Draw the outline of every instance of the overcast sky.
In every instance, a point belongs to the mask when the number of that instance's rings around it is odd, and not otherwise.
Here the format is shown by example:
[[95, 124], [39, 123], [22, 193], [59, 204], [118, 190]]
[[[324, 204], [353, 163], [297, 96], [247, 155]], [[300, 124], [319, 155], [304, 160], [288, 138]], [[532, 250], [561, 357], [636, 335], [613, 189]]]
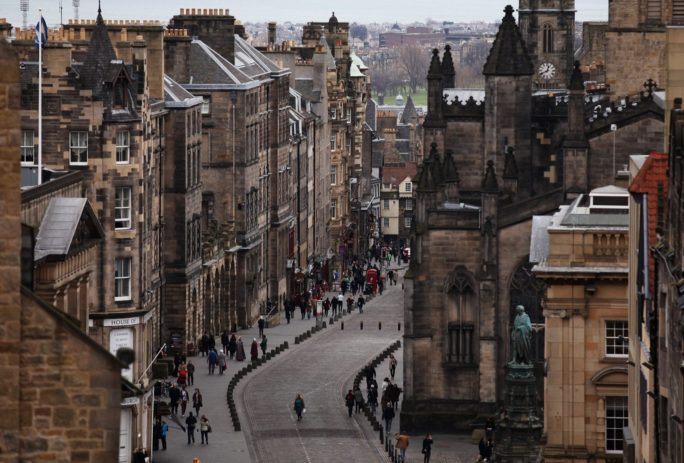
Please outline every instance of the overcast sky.
[[[373, 22], [404, 22], [422, 21], [428, 18], [461, 22], [476, 21], [480, 20], [490, 22], [500, 19], [507, 2], [517, 6], [517, 0], [345, 0], [341, 3], [322, 0], [235, 0], [218, 2], [214, 0], [102, 0], [103, 16], [107, 19], [157, 19], [166, 22], [182, 7], [209, 8], [229, 8], [232, 15], [243, 21], [260, 22], [269, 20], [300, 22], [328, 20], [333, 9], [340, 21], [368, 23]], [[60, 20], [58, 4], [63, 3], [63, 16], [65, 21], [73, 16], [73, 1], [80, 2], [80, 18], [96, 18], [97, 0], [23, 0], [29, 3], [29, 22], [35, 24], [39, 8], [43, 9], [46, 20], [50, 26], [58, 24]], [[607, 0], [576, 0], [577, 20], [605, 20], [607, 16]], [[21, 26], [20, 0], [0, 0], [0, 17], [6, 17], [15, 25]]]

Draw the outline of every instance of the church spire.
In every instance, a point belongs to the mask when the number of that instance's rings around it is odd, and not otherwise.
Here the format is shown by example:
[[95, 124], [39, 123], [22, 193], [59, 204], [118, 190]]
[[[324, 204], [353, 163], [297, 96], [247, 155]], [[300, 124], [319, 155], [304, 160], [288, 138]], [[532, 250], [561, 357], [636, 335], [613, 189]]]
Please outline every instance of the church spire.
[[488, 160], [485, 174], [482, 184], [482, 191], [486, 193], [497, 193], [499, 190], [495, 172], [494, 163], [492, 160]]
[[447, 44], [443, 55], [442, 62], [443, 88], [455, 88], [455, 70], [453, 61], [451, 53], [451, 46]]
[[519, 28], [517, 25], [513, 16], [514, 9], [511, 5], [507, 5], [504, 11], [505, 15], [500, 26], [483, 70], [483, 75], [509, 75], [513, 76], [522, 75], [530, 75], [534, 74], [534, 68], [531, 60], [528, 54]]
[[574, 61], [574, 68], [570, 79], [569, 88], [567, 89], [571, 90], [584, 92], [584, 83], [579, 61]]
[[106, 28], [101, 12], [101, 6], [98, 1], [98, 14], [96, 24], [93, 30], [86, 54], [80, 73], [80, 79], [84, 88], [91, 89], [94, 96], [99, 96], [102, 91], [102, 84], [106, 72], [112, 60], [116, 60], [117, 58]]

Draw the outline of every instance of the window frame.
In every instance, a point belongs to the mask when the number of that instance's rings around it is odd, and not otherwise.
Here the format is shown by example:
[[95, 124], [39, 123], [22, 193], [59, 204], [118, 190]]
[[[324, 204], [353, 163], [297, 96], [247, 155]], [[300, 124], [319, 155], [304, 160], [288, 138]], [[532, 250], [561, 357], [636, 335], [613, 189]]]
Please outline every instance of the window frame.
[[[88, 131], [84, 130], [70, 130], [69, 133], [69, 165], [88, 165]], [[75, 135], [79, 137], [78, 142], [83, 142], [80, 138], [81, 135], [85, 135], [84, 136], [85, 145], [73, 145], [73, 138]], [[83, 150], [77, 155], [80, 160], [74, 161], [74, 150]], [[81, 155], [84, 153], [85, 155], [85, 160], [81, 159]]]
[[331, 165], [330, 169], [330, 185], [337, 185], [337, 166], [335, 165]]
[[[116, 164], [123, 165], [130, 164], [130, 131], [126, 130], [121, 130], [116, 132], [115, 138], [116, 154]], [[120, 143], [119, 135], [125, 135], [125, 144]], [[120, 160], [120, 152], [124, 152], [122, 151], [125, 150], [125, 160]]]
[[404, 209], [407, 211], [412, 211], [413, 209], [413, 199], [411, 198], [407, 198], [406, 200], [405, 198]]
[[[115, 257], [115, 265], [114, 280], [115, 278], [114, 297], [115, 301], [128, 301], [132, 300], [132, 257], [128, 256], [124, 257]], [[125, 287], [120, 285], [119, 281], [124, 281], [128, 283]], [[116, 295], [126, 293], [126, 295]], [[125, 270], [127, 270], [127, 275], [125, 274]], [[121, 265], [121, 269], [119, 269], [120, 263]], [[121, 270], [121, 275], [118, 273]], [[125, 284], [127, 283], [120, 283]]]
[[408, 216], [405, 216], [404, 219], [404, 228], [409, 229], [411, 228], [412, 222], [412, 217]]
[[[604, 354], [605, 358], [616, 359], [621, 359], [628, 358], [629, 354], [628, 350], [629, 346], [628, 341], [628, 320], [611, 319], [607, 319], [603, 321]], [[625, 353], [609, 353], [609, 348], [613, 348], [614, 352], [621, 350]], [[620, 342], [619, 336], [623, 336], [625, 342]], [[609, 326], [612, 324], [617, 324], [619, 323], [624, 326]], [[611, 336], [609, 336], [609, 331], [613, 332]]]
[[332, 134], [330, 138], [330, 145], [331, 151], [336, 151], [337, 149], [337, 138], [336, 134]]
[[[34, 166], [36, 163], [36, 140], [35, 131], [32, 129], [22, 130], [20, 151], [21, 161], [21, 166]], [[25, 160], [25, 150], [29, 149], [31, 150], [31, 161]], [[30, 132], [32, 144], [28, 145], [26, 142], [26, 137]]]
[[543, 53], [554, 53], [554, 30], [550, 24], [545, 24], [542, 28], [542, 45]]
[[[114, 226], [115, 230], [128, 230], [132, 229], [132, 187], [128, 186], [115, 187], [114, 222]], [[128, 226], [118, 226], [116, 222], [128, 221]], [[127, 211], [127, 217], [122, 216], [118, 217], [119, 211]], [[127, 195], [119, 196], [119, 192], [128, 192], [128, 198], [124, 197]], [[127, 200], [128, 204], [127, 206], [122, 203]], [[120, 200], [122, 204], [119, 204]]]
[[[606, 454], [615, 455], [619, 455], [624, 453], [624, 448], [623, 446], [624, 438], [622, 429], [629, 425], [628, 402], [627, 396], [607, 396], [605, 399], [605, 423], [604, 427], [605, 437], [605, 450]], [[609, 427], [610, 423], [614, 424], [620, 419], [623, 426], [615, 426]], [[624, 416], [617, 416], [617, 414], [611, 417], [610, 412], [620, 411]], [[609, 430], [615, 431], [615, 437], [609, 436]], [[619, 402], [619, 404], [611, 404], [611, 402]], [[622, 447], [617, 449], [614, 447]]]
[[409, 181], [405, 183], [404, 188], [404, 192], [409, 193], [413, 192], [412, 191], [412, 183], [413, 182]]
[[337, 219], [337, 199], [333, 198], [332, 200], [331, 198], [330, 208], [330, 212], [331, 216], [329, 216], [333, 219]]
[[211, 115], [211, 97], [206, 95], [201, 95], [202, 97], [202, 101], [200, 110], [200, 114], [203, 115]]

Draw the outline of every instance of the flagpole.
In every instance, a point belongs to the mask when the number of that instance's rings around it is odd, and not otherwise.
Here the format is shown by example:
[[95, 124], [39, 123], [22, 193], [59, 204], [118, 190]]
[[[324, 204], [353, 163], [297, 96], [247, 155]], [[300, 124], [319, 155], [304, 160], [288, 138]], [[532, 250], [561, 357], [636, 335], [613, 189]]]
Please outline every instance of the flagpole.
[[39, 85], [38, 94], [38, 172], [37, 181], [38, 185], [42, 185], [42, 68], [43, 26], [42, 9], [39, 9], [39, 14], [38, 41], [39, 56], [38, 59], [38, 87]]

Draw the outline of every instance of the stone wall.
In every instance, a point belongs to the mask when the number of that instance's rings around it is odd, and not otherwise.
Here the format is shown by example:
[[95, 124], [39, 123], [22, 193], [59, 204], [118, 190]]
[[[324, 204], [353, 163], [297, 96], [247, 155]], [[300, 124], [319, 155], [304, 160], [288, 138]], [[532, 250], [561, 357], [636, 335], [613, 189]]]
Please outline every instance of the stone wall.
[[643, 88], [645, 80], [652, 79], [662, 87], [666, 84], [665, 73], [665, 49], [666, 35], [664, 31], [644, 31], [632, 32], [609, 29], [606, 33], [605, 47], [606, 51], [605, 63], [606, 67], [606, 84], [610, 86], [610, 94], [620, 97], [638, 94]]

